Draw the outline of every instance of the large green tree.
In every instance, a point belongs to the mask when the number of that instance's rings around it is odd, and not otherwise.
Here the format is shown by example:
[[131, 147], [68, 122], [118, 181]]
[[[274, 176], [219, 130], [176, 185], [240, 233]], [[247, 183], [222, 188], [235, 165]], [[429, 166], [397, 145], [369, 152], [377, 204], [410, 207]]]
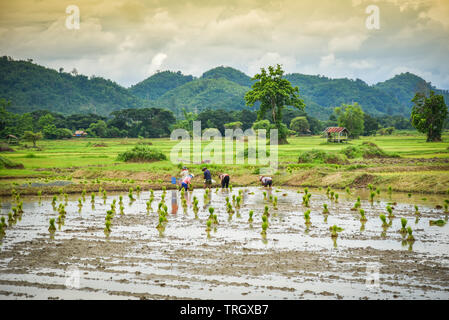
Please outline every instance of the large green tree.
[[335, 108], [334, 110], [339, 126], [344, 127], [348, 130], [352, 138], [358, 138], [364, 131], [364, 113], [362, 109], [358, 103], [354, 103], [353, 105], [348, 105], [344, 104], [340, 107]]
[[31, 131], [25, 131], [22, 138], [27, 141], [29, 141], [33, 143], [33, 147], [37, 148], [36, 147], [36, 143], [37, 141], [42, 139], [43, 137], [42, 133], [40, 132], [35, 133]]
[[310, 131], [310, 127], [306, 117], [302, 116], [298, 117], [295, 117], [295, 118], [291, 120], [290, 127], [290, 129], [294, 131], [298, 134], [302, 134], [309, 133]]
[[293, 87], [290, 82], [283, 77], [284, 72], [278, 63], [276, 67], [272, 66], [268, 66], [268, 71], [261, 67], [261, 72], [252, 78], [255, 82], [252, 86], [250, 91], [245, 94], [245, 101], [248, 106], [254, 106], [258, 101], [260, 105], [258, 112], [258, 120], [262, 120], [267, 112], [270, 112], [274, 123], [279, 132], [279, 144], [287, 143], [287, 139], [288, 131], [285, 125], [282, 125], [282, 111], [285, 106], [292, 106], [300, 110], [304, 110], [305, 106], [303, 101], [299, 96], [299, 91], [298, 87]]
[[429, 97], [420, 92], [416, 93], [412, 101], [414, 105], [412, 109], [411, 118], [412, 125], [419, 131], [427, 135], [427, 142], [432, 142], [441, 141], [441, 134], [445, 120], [448, 114], [447, 106], [442, 95], [435, 95], [434, 91], [431, 91]]

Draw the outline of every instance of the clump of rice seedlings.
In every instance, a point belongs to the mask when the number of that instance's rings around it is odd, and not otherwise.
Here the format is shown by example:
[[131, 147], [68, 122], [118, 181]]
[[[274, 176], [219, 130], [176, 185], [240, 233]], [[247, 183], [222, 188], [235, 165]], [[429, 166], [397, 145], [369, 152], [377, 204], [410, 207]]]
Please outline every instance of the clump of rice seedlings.
[[367, 221], [367, 219], [365, 215], [365, 211], [364, 209], [360, 209], [359, 211], [360, 215], [361, 216], [360, 221], [365, 222]]
[[111, 224], [112, 224], [110, 220], [106, 220], [105, 222], [105, 226], [104, 231], [106, 233], [110, 233], [111, 231]]
[[401, 229], [398, 231], [402, 234], [406, 234], [407, 232], [406, 225], [407, 227], [407, 219], [403, 218], [401, 218]]
[[119, 197], [119, 203], [120, 205], [123, 204], [123, 197], [121, 194]]
[[140, 194], [141, 190], [141, 189], [140, 185], [137, 185], [136, 187], [136, 191], [138, 195]]
[[50, 224], [48, 229], [51, 233], [56, 231], [55, 222], [55, 218], [51, 218], [49, 221], [49, 225]]
[[304, 212], [304, 216], [305, 222], [306, 225], [310, 225], [311, 224], [310, 219], [310, 212], [312, 211], [308, 210]]
[[379, 217], [382, 222], [382, 227], [386, 228], [390, 226], [389, 225], [386, 220], [386, 216], [384, 214], [380, 214]]
[[267, 206], [264, 207], [264, 211], [263, 215], [269, 216], [270, 215], [269, 212], [269, 207]]
[[120, 215], [124, 215], [124, 208], [123, 204], [120, 204], [120, 208], [119, 206], [120, 210]]
[[387, 205], [386, 209], [388, 213], [388, 218], [392, 218], [396, 216], [393, 214], [393, 208], [391, 206]]
[[103, 198], [105, 201], [107, 197], [107, 193], [106, 190], [103, 190]]
[[166, 186], [163, 186], [162, 188], [163, 194], [166, 194], [166, 189], [167, 191]]
[[254, 212], [255, 211], [251, 210], [249, 212], [249, 217], [248, 222], [253, 222], [253, 216]]
[[331, 189], [328, 185], [326, 192], [327, 196], [329, 197], [329, 196]]
[[209, 232], [210, 232], [212, 223], [212, 220], [209, 218], [206, 222], [206, 231]]
[[351, 194], [350, 188], [348, 187], [347, 186], [345, 190], [347, 194]]
[[5, 228], [3, 224], [0, 224], [0, 239], [4, 237], [3, 236], [5, 235]]
[[78, 206], [81, 211], [82, 205], [83, 207], [82, 199], [83, 198], [78, 198]]
[[85, 197], [87, 192], [86, 189], [83, 189], [82, 192], [82, 196], [81, 194], [83, 202], [85, 201]]
[[131, 187], [130, 186], [128, 196], [131, 202], [135, 200], [133, 196], [133, 188]]
[[8, 212], [8, 222], [11, 226], [14, 221], [14, 217], [13, 212]]
[[52, 202], [52, 206], [55, 207], [57, 199], [57, 198], [56, 194], [55, 196], [53, 196]]
[[443, 207], [444, 205], [444, 213], [449, 213], [449, 200], [447, 199], [445, 199], [444, 202]]
[[329, 228], [329, 229], [331, 232], [331, 237], [333, 238], [337, 238], [338, 236], [338, 232], [344, 231], [343, 230], [342, 228], [337, 226], [338, 225], [334, 225]]
[[7, 227], [6, 221], [5, 217], [2, 216], [0, 222], [1, 220], [0, 224], [3, 228], [4, 229], [8, 228]]
[[267, 200], [267, 193], [268, 192], [264, 191], [263, 190], [264, 200]]
[[241, 197], [239, 196], [237, 197], [236, 198], [236, 208], [240, 208]]
[[229, 191], [232, 192], [233, 187], [232, 183], [230, 186], [229, 184]]
[[273, 197], [270, 193], [269, 200], [269, 202], [273, 202]]
[[371, 191], [370, 194], [370, 200], [372, 204], [374, 202], [374, 198], [376, 194], [374, 191]]
[[18, 214], [22, 214], [23, 212], [23, 201], [20, 201], [17, 205], [17, 212]]
[[264, 221], [263, 223], [262, 221], [262, 230], [261, 234], [264, 236], [266, 235], [266, 232], [268, 228], [268, 222]]
[[229, 201], [227, 204], [227, 213], [228, 211], [229, 215], [231, 215], [235, 212], [234, 211], [232, 207], [232, 205]]
[[328, 206], [326, 203], [323, 203], [323, 212], [321, 213], [326, 214], [328, 214], [329, 213]]
[[408, 238], [407, 236], [407, 241], [412, 242], [416, 241], [415, 240], [414, 236], [412, 235], [413, 231], [411, 227], [409, 225], [407, 228]]
[[185, 196], [185, 189], [183, 188], [181, 188], [181, 190], [180, 194], [181, 198]]
[[446, 223], [447, 222], [441, 219], [438, 220], [430, 220], [429, 223], [430, 226], [444, 226]]
[[154, 192], [151, 188], [149, 191], [150, 191], [150, 197], [153, 197], [154, 199]]
[[274, 197], [273, 203], [273, 207], [276, 211], [277, 209], [277, 204], [278, 198], [276, 197]]
[[41, 202], [42, 198], [42, 192], [40, 189], [37, 194], [39, 199], [39, 201], [38, 199], [39, 203]]
[[414, 205], [415, 211], [415, 215], [420, 215], [421, 213], [420, 214], [419, 209], [417, 205]]
[[308, 187], [305, 187], [304, 190], [304, 192], [307, 196], [308, 192]]
[[410, 193], [408, 193], [408, 198], [411, 198], [412, 194]]
[[331, 191], [330, 194], [330, 199], [333, 200], [334, 198], [334, 196], [335, 192], [333, 191]]
[[93, 191], [91, 194], [91, 203], [94, 203], [95, 201], [95, 194]]
[[374, 188], [372, 184], [369, 184], [367, 185], [370, 191], [373, 191], [373, 187]]
[[189, 184], [188, 189], [190, 192], [193, 192], [193, 184]]
[[338, 203], [339, 195], [338, 193], [335, 193], [335, 202]]
[[353, 208], [350, 209], [353, 211], [355, 211], [361, 207], [360, 197], [358, 197], [357, 200], [354, 205]]
[[64, 225], [64, 216], [60, 214], [59, 216], [58, 214], [57, 225], [58, 223], [58, 228], [61, 229], [61, 226]]
[[193, 210], [196, 217], [197, 215], [197, 214], [199, 210], [198, 204], [198, 200], [196, 196], [194, 196], [193, 199]]
[[181, 201], [184, 213], [188, 213], [187, 212], [188, 207], [186, 198], [182, 198], [182, 199]]

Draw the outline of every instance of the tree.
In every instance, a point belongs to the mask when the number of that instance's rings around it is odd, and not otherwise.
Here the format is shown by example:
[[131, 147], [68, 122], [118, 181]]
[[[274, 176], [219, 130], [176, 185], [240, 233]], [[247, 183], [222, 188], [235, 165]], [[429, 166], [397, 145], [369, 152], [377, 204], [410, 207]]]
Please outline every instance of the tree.
[[310, 127], [306, 117], [300, 116], [302, 117], [295, 117], [295, 118], [291, 120], [290, 127], [290, 129], [296, 132], [296, 134], [300, 134], [309, 133], [310, 131]]
[[22, 138], [27, 141], [29, 141], [33, 143], [33, 147], [37, 148], [36, 147], [36, 143], [37, 141], [42, 139], [43, 137], [42, 133], [40, 132], [35, 133], [31, 131], [25, 131]]
[[103, 138], [107, 136], [107, 126], [104, 120], [99, 120], [95, 123], [92, 123], [87, 130], [88, 134], [91, 136], [95, 137], [99, 137]]
[[45, 127], [50, 125], [54, 125], [55, 123], [55, 119], [51, 114], [47, 114], [42, 116], [41, 116], [38, 121], [38, 127], [43, 129]]
[[352, 138], [357, 138], [363, 133], [364, 129], [364, 113], [358, 103], [354, 103], [354, 105], [348, 105], [344, 104], [340, 107], [335, 108], [334, 111], [336, 115], [339, 126], [347, 128]]
[[377, 131], [378, 129], [379, 131], [379, 123], [377, 119], [373, 117], [366, 113], [364, 115], [364, 130], [363, 134], [364, 136], [375, 135]]
[[258, 112], [258, 120], [262, 120], [264, 117], [266, 112], [271, 112], [272, 118], [275, 126], [279, 131], [279, 144], [287, 143], [287, 137], [288, 131], [285, 126], [281, 126], [282, 120], [282, 111], [285, 106], [291, 106], [303, 111], [305, 107], [304, 101], [300, 99], [298, 87], [293, 87], [289, 81], [283, 78], [283, 74], [284, 72], [279, 64], [275, 67], [271, 66], [268, 67], [268, 72], [263, 68], [261, 68], [261, 73], [255, 75], [252, 79], [256, 81], [252, 86], [250, 91], [245, 94], [245, 101], [248, 106], [254, 106], [255, 102], [260, 102], [260, 106]]
[[435, 95], [434, 91], [431, 91], [429, 97], [420, 92], [416, 93], [412, 101], [414, 104], [412, 109], [411, 118], [412, 125], [419, 131], [427, 135], [427, 142], [434, 142], [441, 141], [441, 134], [445, 120], [448, 114], [447, 106], [446, 106], [443, 95]]
[[234, 121], [236, 122], [225, 123], [224, 126], [226, 129], [233, 129], [233, 130], [237, 129], [241, 129], [243, 124], [239, 121]]

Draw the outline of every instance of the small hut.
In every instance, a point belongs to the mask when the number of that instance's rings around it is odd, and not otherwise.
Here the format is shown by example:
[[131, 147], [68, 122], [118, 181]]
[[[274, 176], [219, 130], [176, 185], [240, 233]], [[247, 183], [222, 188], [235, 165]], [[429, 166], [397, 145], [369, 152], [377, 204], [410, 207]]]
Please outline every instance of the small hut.
[[86, 137], [87, 135], [87, 133], [86, 132], [81, 130], [77, 130], [73, 135], [75, 137]]
[[19, 144], [19, 139], [15, 135], [9, 134], [6, 136], [7, 142], [10, 145], [15, 145]]
[[323, 132], [323, 136], [324, 134], [327, 138], [328, 143], [329, 142], [338, 143], [346, 143], [348, 139], [349, 135], [349, 131], [346, 128], [342, 127], [327, 127]]

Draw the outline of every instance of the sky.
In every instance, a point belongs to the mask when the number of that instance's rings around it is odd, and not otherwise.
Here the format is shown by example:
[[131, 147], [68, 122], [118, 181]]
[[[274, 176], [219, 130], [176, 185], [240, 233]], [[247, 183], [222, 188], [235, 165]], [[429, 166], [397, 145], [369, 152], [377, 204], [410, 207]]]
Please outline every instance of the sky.
[[[103, 1], [89, 0], [0, 0], [0, 55], [7, 55], [17, 59], [32, 59], [36, 63], [55, 69], [62, 67], [67, 71], [76, 68], [79, 73], [105, 77], [127, 87], [145, 79], [159, 70], [179, 71], [199, 77], [205, 71], [221, 65], [236, 68], [252, 76], [263, 67], [280, 63], [288, 74], [295, 72], [338, 78], [362, 79], [371, 85], [403, 72], [415, 73], [439, 88], [449, 89], [449, 0], [368, 0], [293, 0], [289, 1], [235, 0], [205, 0], [193, 1], [171, 0], [107, 0]], [[79, 8], [79, 28], [74, 24], [76, 20], [70, 6]]]

